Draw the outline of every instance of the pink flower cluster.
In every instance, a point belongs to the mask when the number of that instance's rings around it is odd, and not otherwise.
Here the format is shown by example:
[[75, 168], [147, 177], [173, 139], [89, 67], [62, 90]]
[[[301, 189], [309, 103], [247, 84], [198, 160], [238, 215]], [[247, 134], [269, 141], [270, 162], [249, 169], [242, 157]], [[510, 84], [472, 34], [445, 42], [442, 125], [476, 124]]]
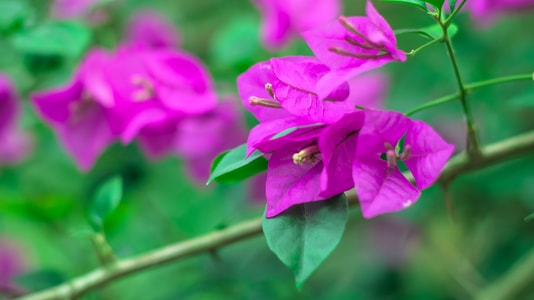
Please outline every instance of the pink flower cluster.
[[[124, 145], [136, 140], [149, 158], [158, 158], [170, 154], [180, 154], [197, 180], [205, 180], [209, 174], [209, 164], [216, 154], [238, 144], [243, 133], [237, 103], [229, 99], [218, 102], [211, 77], [201, 62], [191, 54], [172, 48], [177, 44], [176, 36], [164, 22], [154, 22], [154, 15], [145, 15], [150, 19], [136, 18], [127, 42], [113, 54], [101, 49], [91, 49], [68, 85], [33, 94], [33, 103], [41, 116], [53, 127], [68, 153], [73, 156], [81, 170], [89, 170], [100, 154], [112, 143], [120, 140]], [[153, 44], [144, 38], [152, 31]], [[232, 135], [224, 136], [225, 131], [233, 131]], [[160, 32], [155, 26], [164, 25]]]
[[[421, 121], [412, 120], [397, 112], [374, 110], [382, 97], [386, 84], [379, 75], [364, 72], [380, 67], [389, 62], [406, 60], [405, 54], [396, 47], [395, 35], [389, 25], [368, 1], [367, 6], [367, 17], [340, 17], [337, 22], [304, 33], [305, 39], [317, 57], [290, 57], [276, 58], [254, 65], [238, 78], [238, 88], [245, 107], [253, 113], [261, 123], [250, 131], [248, 139], [248, 155], [257, 150], [263, 152], [268, 159], [268, 171], [266, 187], [267, 208], [266, 217], [275, 217], [294, 205], [327, 199], [355, 187], [364, 216], [369, 218], [384, 213], [394, 212], [410, 206], [419, 198], [421, 190], [430, 186], [437, 178], [441, 170], [453, 152], [454, 146], [446, 142], [428, 125]], [[401, 160], [411, 172], [415, 180], [415, 187], [398, 168]]]

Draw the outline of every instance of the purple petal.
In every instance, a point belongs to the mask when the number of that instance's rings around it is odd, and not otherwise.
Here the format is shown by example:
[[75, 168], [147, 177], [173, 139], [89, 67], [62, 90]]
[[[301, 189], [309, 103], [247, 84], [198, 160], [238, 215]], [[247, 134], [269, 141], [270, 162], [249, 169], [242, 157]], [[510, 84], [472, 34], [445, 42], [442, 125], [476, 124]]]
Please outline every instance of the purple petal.
[[268, 83], [272, 84], [274, 82], [275, 78], [273, 74], [270, 62], [260, 62], [251, 67], [237, 78], [237, 85], [240, 97], [245, 108], [249, 111], [261, 122], [263, 122], [281, 118], [285, 118], [291, 116], [288, 112], [282, 109], [254, 105], [250, 105], [249, 100], [252, 96], [278, 102], [272, 98], [266, 90], [264, 86]]
[[324, 166], [321, 176], [320, 187], [321, 185], [321, 191], [320, 195], [328, 198], [351, 189], [355, 186], [352, 177], [352, 166], [356, 153], [356, 147], [358, 139], [358, 133], [363, 124], [364, 118], [363, 112], [354, 112], [356, 113], [347, 114], [337, 122], [326, 128], [320, 135], [318, 142]]
[[410, 120], [400, 113], [395, 112], [366, 110], [364, 124], [359, 134], [359, 138], [362, 142], [358, 143], [357, 148], [357, 155], [369, 155], [374, 156], [386, 152], [385, 143], [387, 143], [394, 148], [397, 144], [408, 128], [410, 124]]
[[268, 162], [268, 171], [266, 185], [266, 193], [267, 203], [266, 218], [275, 217], [292, 206], [298, 204], [317, 201], [327, 199], [324, 197], [319, 196], [319, 180], [321, 171], [323, 166], [321, 161], [317, 161], [313, 163], [307, 162], [302, 165], [298, 165], [294, 164], [292, 156], [305, 146], [305, 143], [298, 143], [286, 148], [274, 152]]
[[247, 157], [260, 147], [263, 142], [267, 141], [277, 134], [282, 132], [293, 127], [311, 124], [306, 120], [301, 118], [293, 117], [288, 118], [280, 119], [260, 123], [250, 130], [247, 142]]
[[[346, 28], [340, 24], [337, 20], [323, 26], [304, 32], [303, 36], [308, 45], [319, 60], [333, 69], [355, 68], [369, 60], [367, 59], [341, 55], [333, 52], [329, 49], [335, 47], [351, 53], [358, 54], [375, 55], [379, 53], [379, 50], [373, 49], [365, 49], [359, 46], [352, 45], [344, 39], [348, 36], [363, 44], [364, 40], [348, 32]], [[366, 17], [350, 17], [346, 20], [351, 23], [358, 31], [367, 36], [371, 33], [377, 30], [376, 26]]]
[[206, 112], [214, 108], [217, 103], [216, 95], [213, 89], [213, 83], [211, 77], [205, 68], [199, 60], [188, 54], [168, 50], [155, 52], [147, 57], [147, 66], [152, 76], [156, 79], [157, 91], [163, 104], [169, 108], [180, 112], [196, 114]]
[[0, 134], [5, 131], [10, 131], [13, 124], [17, 119], [18, 109], [18, 98], [13, 88], [10, 79], [6, 76], [0, 73]]
[[54, 126], [56, 129], [62, 143], [68, 152], [72, 155], [80, 169], [85, 171], [90, 169], [100, 154], [113, 142], [115, 138], [110, 129], [102, 107], [95, 104], [92, 108], [85, 111], [83, 117], [78, 120], [69, 120], [63, 124]]
[[173, 119], [157, 124], [153, 124], [150, 126], [145, 127], [139, 132], [138, 139], [139, 144], [144, 153], [151, 159], [154, 160], [159, 159], [173, 152], [176, 140], [178, 121]]
[[399, 211], [410, 206], [418, 200], [420, 193], [402, 174], [397, 168], [388, 170], [387, 162], [377, 158], [355, 159], [353, 166], [353, 177], [357, 195], [361, 206], [363, 217], [370, 218], [381, 214]]
[[64, 87], [56, 88], [41, 92], [34, 93], [31, 97], [36, 108], [41, 117], [46, 120], [53, 123], [62, 123], [67, 122], [71, 115], [73, 103], [80, 101], [82, 99], [83, 87], [80, 81], [75, 81]]
[[454, 146], [444, 141], [435, 130], [427, 124], [421, 121], [412, 121], [412, 125], [408, 130], [406, 134], [405, 147], [411, 146], [411, 155], [409, 159], [405, 160], [405, 164], [412, 173], [419, 189], [425, 189], [434, 183], [439, 176], [446, 163], [454, 151]]

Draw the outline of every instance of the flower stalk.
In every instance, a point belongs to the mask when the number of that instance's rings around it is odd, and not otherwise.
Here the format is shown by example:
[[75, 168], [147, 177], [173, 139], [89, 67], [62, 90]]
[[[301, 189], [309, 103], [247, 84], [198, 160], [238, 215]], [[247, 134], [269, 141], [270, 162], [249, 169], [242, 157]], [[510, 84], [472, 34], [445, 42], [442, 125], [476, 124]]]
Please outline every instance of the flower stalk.
[[467, 128], [467, 153], [472, 158], [478, 158], [481, 154], [476, 131], [476, 127], [472, 113], [468, 102], [467, 101], [467, 91], [464, 85], [452, 43], [447, 31], [448, 26], [446, 22], [442, 22], [438, 17], [436, 20], [442, 29], [443, 35], [443, 43], [444, 43], [451, 63], [458, 88], [458, 98], [461, 104]]

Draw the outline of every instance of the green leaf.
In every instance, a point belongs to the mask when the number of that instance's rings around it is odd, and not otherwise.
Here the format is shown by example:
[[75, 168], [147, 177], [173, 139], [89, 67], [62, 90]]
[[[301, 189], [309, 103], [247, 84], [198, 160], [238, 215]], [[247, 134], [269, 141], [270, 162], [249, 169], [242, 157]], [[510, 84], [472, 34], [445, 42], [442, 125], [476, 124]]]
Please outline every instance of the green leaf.
[[25, 1], [21, 0], [2, 0], [0, 3], [0, 32], [5, 34], [9, 34], [21, 28], [28, 17], [31, 13], [31, 9]]
[[441, 10], [444, 2], [444, 0], [426, 0], [425, 2], [429, 3], [430, 4], [436, 8], [440, 10]]
[[67, 57], [79, 57], [89, 45], [91, 37], [91, 33], [88, 28], [81, 24], [73, 22], [52, 22], [20, 32], [13, 36], [12, 42], [14, 47], [25, 54], [44, 55], [55, 55]]
[[246, 144], [243, 144], [229, 151], [219, 154], [213, 161], [211, 169], [211, 174], [208, 180], [207, 184], [213, 181], [229, 183], [239, 181], [265, 171], [267, 168], [267, 160], [264, 158], [262, 153], [258, 151], [253, 152], [247, 159], [246, 156]]
[[530, 221], [534, 219], [534, 213], [531, 214], [524, 218], [524, 221]]
[[[439, 24], [434, 24], [436, 25], [433, 25], [422, 28], [419, 29], [423, 36], [434, 39], [438, 39], [442, 37], [443, 34], [442, 29]], [[458, 27], [454, 24], [450, 24], [448, 28], [447, 29], [447, 33], [450, 38], [451, 38], [456, 35], [458, 31]]]
[[428, 9], [425, 3], [425, 1], [419, 0], [383, 0], [381, 1], [387, 2], [400, 4], [414, 6], [418, 7], [426, 11], [428, 11]]
[[102, 184], [97, 190], [93, 198], [89, 212], [89, 220], [90, 224], [96, 232], [102, 230], [105, 218], [117, 207], [121, 200], [123, 191], [122, 182], [122, 178], [119, 176], [115, 176], [110, 179]]
[[293, 207], [281, 215], [273, 218], [263, 218], [263, 231], [270, 249], [277, 255], [280, 260], [294, 272], [297, 288], [301, 288], [304, 283], [334, 249], [339, 242], [343, 234], [347, 218], [347, 199], [343, 193], [326, 200], [302, 204]]

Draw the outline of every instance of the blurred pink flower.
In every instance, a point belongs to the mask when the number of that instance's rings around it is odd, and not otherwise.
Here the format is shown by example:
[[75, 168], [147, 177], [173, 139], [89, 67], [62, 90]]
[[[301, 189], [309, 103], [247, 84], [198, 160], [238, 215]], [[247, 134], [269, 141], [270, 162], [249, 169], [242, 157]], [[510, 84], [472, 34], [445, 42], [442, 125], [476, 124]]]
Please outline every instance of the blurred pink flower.
[[66, 150], [75, 160], [81, 170], [90, 170], [97, 158], [116, 138], [112, 133], [106, 116], [105, 107], [109, 105], [112, 97], [99, 69], [105, 64], [109, 63], [111, 58], [108, 53], [98, 49], [90, 51], [72, 80], [68, 85], [33, 94], [32, 97], [33, 103], [41, 117], [53, 127]]
[[201, 61], [189, 54], [169, 49], [123, 49], [115, 56], [111, 62], [102, 67], [102, 74], [105, 79], [109, 95], [113, 96], [107, 107], [111, 127], [114, 133], [120, 136], [122, 143], [130, 143], [144, 127], [153, 125], [162, 124], [175, 118], [202, 114], [210, 111], [215, 108], [217, 101], [211, 77]]
[[534, 0], [469, 0], [465, 5], [465, 9], [468, 10], [479, 23], [484, 26], [490, 24], [497, 17], [502, 14], [509, 12], [519, 12], [527, 8], [534, 8]]
[[59, 19], [66, 19], [79, 18], [87, 15], [93, 7], [103, 0], [55, 0], [52, 5], [51, 10], [52, 16]]
[[[86, 57], [71, 83], [64, 87], [36, 93], [32, 97], [38, 112], [55, 130], [67, 150], [74, 158], [82, 171], [90, 169], [99, 155], [113, 142], [119, 138], [124, 144], [129, 143], [143, 131], [154, 135], [154, 139], [166, 131], [161, 129], [175, 126], [173, 122], [192, 115], [201, 115], [214, 109], [216, 105], [216, 97], [209, 74], [199, 60], [188, 54], [167, 49], [157, 50], [140, 47], [128, 46], [120, 50], [114, 56], [101, 50], [94, 50]], [[155, 155], [162, 151], [160, 146], [150, 148], [149, 153]], [[164, 134], [162, 143], [166, 144]]]
[[32, 143], [29, 136], [21, 131], [18, 126], [20, 109], [19, 108], [18, 97], [8, 77], [0, 73], [0, 165], [5, 164], [13, 164], [18, 162], [28, 155]]
[[126, 43], [145, 46], [149, 48], [178, 48], [181, 43], [180, 35], [173, 24], [171, 23], [156, 12], [152, 11], [140, 11], [131, 18], [127, 26], [126, 39]]
[[312, 3], [307, 0], [252, 0], [262, 14], [261, 36], [264, 44], [270, 48], [279, 48], [286, 44], [291, 36], [298, 35], [303, 31], [308, 30], [332, 20], [340, 13], [340, 0], [317, 0]]

